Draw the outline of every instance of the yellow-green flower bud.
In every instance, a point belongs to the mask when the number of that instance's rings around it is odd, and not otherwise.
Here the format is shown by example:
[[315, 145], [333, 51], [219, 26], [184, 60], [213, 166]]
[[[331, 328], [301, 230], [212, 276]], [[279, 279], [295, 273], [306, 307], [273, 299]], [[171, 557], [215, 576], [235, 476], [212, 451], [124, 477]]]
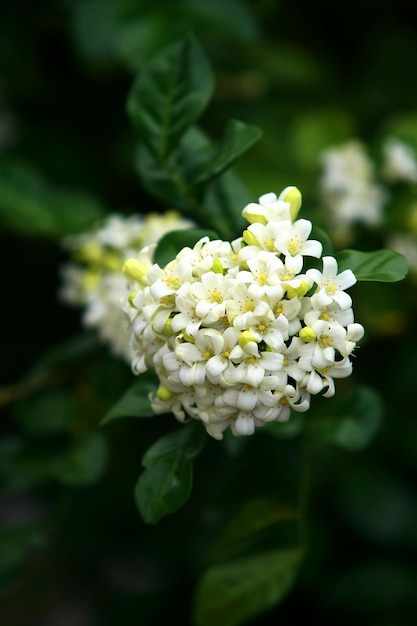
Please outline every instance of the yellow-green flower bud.
[[258, 205], [252, 203], [245, 208], [242, 213], [243, 217], [251, 224], [256, 223], [260, 223], [265, 226], [267, 222], [266, 216], [256, 213], [256, 208]]
[[286, 293], [288, 298], [291, 299], [295, 297], [301, 298], [302, 297], [308, 292], [310, 288], [310, 284], [306, 281], [302, 281], [299, 287], [295, 288], [289, 285], [287, 285], [286, 289]]
[[120, 271], [121, 265], [121, 259], [119, 255], [115, 252], [107, 252], [102, 255], [101, 262], [105, 269], [116, 272]]
[[87, 270], [84, 275], [82, 281], [82, 286], [84, 290], [88, 292], [94, 290], [98, 287], [100, 279], [98, 271], [92, 270]]
[[125, 261], [122, 268], [123, 274], [127, 277], [136, 281], [142, 285], [145, 286], [149, 284], [147, 277], [147, 272], [143, 264], [142, 264], [136, 259], [130, 258]]
[[238, 340], [239, 346], [243, 349], [250, 343], [257, 343], [255, 338], [253, 334], [249, 331], [243, 331], [239, 336]]
[[218, 258], [214, 258], [212, 268], [211, 266], [211, 271], [214, 271], [212, 272], [223, 274], [223, 269], [224, 269], [222, 264]]
[[300, 339], [305, 342], [311, 342], [315, 340], [317, 336], [313, 328], [309, 326], [306, 326], [300, 330], [299, 335]]
[[301, 207], [302, 201], [302, 197], [300, 191], [295, 187], [288, 187], [286, 193], [282, 194], [282, 199], [290, 204], [290, 211], [291, 217], [294, 222], [298, 214]]
[[244, 230], [243, 233], [243, 239], [248, 245], [252, 245], [259, 246], [259, 242], [258, 241], [252, 232], [248, 230]]
[[99, 243], [95, 242], [90, 242], [82, 247], [76, 251], [75, 256], [76, 259], [87, 263], [96, 264], [102, 262], [103, 251], [102, 247]]
[[175, 395], [168, 387], [164, 385], [160, 385], [156, 392], [156, 395], [159, 400], [164, 401], [168, 401], [172, 399]]

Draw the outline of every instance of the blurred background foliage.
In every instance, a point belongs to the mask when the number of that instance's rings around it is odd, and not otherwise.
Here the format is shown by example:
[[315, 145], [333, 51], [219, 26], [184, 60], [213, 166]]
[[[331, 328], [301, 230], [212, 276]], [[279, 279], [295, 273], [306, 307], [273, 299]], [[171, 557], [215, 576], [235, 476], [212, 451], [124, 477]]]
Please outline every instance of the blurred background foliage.
[[[145, 526], [134, 507], [132, 493], [144, 452], [157, 437], [175, 428], [162, 419], [118, 421], [98, 430], [99, 421], [132, 380], [128, 367], [110, 355], [93, 334], [82, 332], [78, 313], [58, 301], [59, 269], [65, 258], [60, 241], [64, 235], [84, 230], [109, 212], [144, 213], [166, 209], [140, 186], [133, 162], [137, 140], [124, 107], [135, 74], [159, 49], [192, 31], [198, 37], [212, 64], [216, 79], [215, 96], [199, 122], [216, 141], [230, 116], [262, 127], [263, 137], [235, 167], [251, 198], [295, 184], [304, 196], [304, 217], [314, 217], [326, 229], [326, 216], [319, 203], [320, 151], [357, 137], [375, 150], [384, 135], [394, 132], [417, 150], [417, 8], [411, 0], [382, 0], [378, 3], [351, 3], [223, 0], [39, 0], [19, 0], [3, 4], [0, 15], [0, 246], [4, 319], [2, 323], [0, 481], [0, 616], [5, 626], [83, 626], [123, 624], [189, 624], [195, 588], [204, 566], [222, 556], [221, 533], [231, 529], [239, 505], [270, 494], [285, 501], [301, 471], [300, 449], [282, 432], [270, 439], [261, 432], [249, 441], [210, 442], [195, 466], [195, 488], [185, 508], [154, 526]], [[368, 330], [355, 364], [354, 379], [382, 392], [385, 421], [371, 444], [365, 451], [348, 451], [317, 437], [310, 451], [312, 472], [308, 512], [308, 547], [296, 585], [280, 606], [252, 622], [260, 625], [307, 616], [324, 624], [412, 625], [417, 611], [417, 460], [415, 378], [417, 373], [415, 277], [397, 285], [359, 284], [353, 291], [356, 317]], [[381, 230], [358, 229], [353, 247], [372, 250], [386, 245]], [[400, 203], [391, 210], [390, 225], [405, 219]]]

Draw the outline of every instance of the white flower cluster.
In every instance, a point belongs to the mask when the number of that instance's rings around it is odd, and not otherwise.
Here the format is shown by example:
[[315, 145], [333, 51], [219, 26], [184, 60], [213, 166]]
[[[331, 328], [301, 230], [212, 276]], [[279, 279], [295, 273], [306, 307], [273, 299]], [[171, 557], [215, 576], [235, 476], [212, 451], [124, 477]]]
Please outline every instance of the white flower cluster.
[[62, 244], [70, 252], [74, 261], [65, 265], [62, 269], [63, 281], [60, 294], [63, 301], [83, 308], [83, 323], [88, 327], [95, 328], [104, 342], [108, 344], [114, 354], [121, 356], [130, 363], [132, 354], [129, 344], [129, 335], [127, 323], [121, 306], [131, 290], [121, 270], [124, 261], [135, 253], [138, 248], [156, 241], [166, 233], [175, 229], [183, 229], [192, 226], [192, 222], [183, 219], [176, 212], [172, 211], [162, 215], [152, 214], [144, 216], [135, 215], [131, 216], [111, 215], [99, 226], [87, 232], [67, 237]]
[[145, 248], [136, 259], [129, 259], [124, 266], [124, 273], [136, 281], [137, 292], [131, 295], [125, 308], [131, 324], [132, 368], [137, 375], [152, 367], [159, 377], [160, 385], [152, 401], [155, 412], [172, 412], [181, 422], [188, 416], [202, 421], [209, 434], [218, 439], [223, 438], [223, 431], [230, 427], [234, 435], [249, 435], [268, 422], [288, 420], [291, 410], [306, 411], [309, 407], [311, 394], [323, 393], [327, 398], [335, 393], [334, 378], [348, 377], [352, 370], [351, 355], [357, 342], [363, 335], [363, 326], [354, 322], [351, 299], [345, 290], [357, 281], [349, 269], [338, 274], [337, 261], [329, 255], [322, 259], [322, 271], [311, 269], [303, 270], [306, 256], [321, 258], [322, 244], [309, 238], [313, 226], [307, 219], [296, 219], [301, 203], [300, 191], [288, 186], [279, 197], [270, 192], [245, 208], [242, 214], [251, 224], [241, 237], [232, 242], [203, 238], [192, 248], [184, 248], [163, 268], [152, 262], [152, 248]]
[[398, 210], [393, 209], [396, 199], [395, 184], [400, 183], [411, 186], [410, 199], [415, 195], [417, 179], [417, 154], [411, 145], [393, 136], [388, 136], [382, 141], [379, 167], [371, 158], [368, 150], [364, 144], [355, 139], [324, 150], [321, 156], [322, 172], [320, 183], [320, 199], [327, 211], [328, 223], [333, 238], [341, 247], [350, 245], [355, 235], [353, 226], [357, 223], [367, 224], [371, 228], [383, 229], [386, 225], [384, 211], [399, 217], [403, 214], [403, 229], [399, 219], [396, 220], [400, 229], [396, 231], [392, 229], [392, 224], [388, 222], [389, 232], [386, 242], [386, 247], [394, 249], [406, 256], [411, 270], [415, 273], [417, 269], [417, 204], [411, 199], [407, 207], [402, 200]]
[[325, 150], [322, 155], [323, 172], [321, 182], [321, 190], [322, 198], [329, 211], [329, 215], [334, 227], [344, 228], [352, 223], [359, 222], [375, 226], [380, 223], [386, 197], [383, 186], [377, 183], [373, 164], [361, 142], [353, 140], [341, 145]]

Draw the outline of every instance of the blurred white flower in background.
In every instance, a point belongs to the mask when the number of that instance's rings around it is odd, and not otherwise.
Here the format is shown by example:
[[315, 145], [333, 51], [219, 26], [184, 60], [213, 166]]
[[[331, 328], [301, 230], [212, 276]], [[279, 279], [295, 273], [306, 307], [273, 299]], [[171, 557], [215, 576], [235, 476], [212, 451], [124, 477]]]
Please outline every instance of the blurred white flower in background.
[[322, 174], [320, 185], [321, 197], [327, 210], [331, 227], [342, 232], [355, 223], [363, 223], [375, 226], [381, 222], [384, 205], [387, 199], [384, 187], [377, 182], [374, 165], [369, 157], [363, 144], [355, 139], [338, 146], [329, 148], [321, 154]]
[[165, 234], [173, 230], [188, 228], [194, 226], [192, 222], [184, 219], [173, 210], [164, 214], [157, 214], [124, 216], [115, 214], [108, 216], [104, 222], [89, 231], [64, 238], [63, 247], [71, 254], [72, 260], [61, 268], [62, 282], [60, 297], [64, 302], [83, 308], [82, 318], [83, 324], [87, 327], [96, 329], [100, 337], [110, 348], [112, 352], [130, 362], [132, 356], [126, 319], [121, 306], [130, 292], [128, 281], [121, 271], [124, 261], [136, 253], [137, 249], [156, 242]]
[[384, 142], [382, 148], [384, 161], [381, 174], [389, 182], [403, 181], [413, 183], [417, 183], [417, 161], [415, 153], [412, 147], [394, 137], [389, 137]]

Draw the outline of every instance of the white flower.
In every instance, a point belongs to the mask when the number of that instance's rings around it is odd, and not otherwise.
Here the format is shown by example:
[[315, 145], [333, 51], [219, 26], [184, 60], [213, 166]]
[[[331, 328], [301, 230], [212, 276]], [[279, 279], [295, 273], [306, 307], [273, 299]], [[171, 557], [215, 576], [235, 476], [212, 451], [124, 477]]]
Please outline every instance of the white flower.
[[342, 310], [350, 308], [352, 303], [350, 296], [344, 290], [348, 288], [356, 283], [356, 278], [351, 270], [348, 269], [338, 274], [338, 267], [336, 259], [330, 255], [322, 258], [323, 264], [323, 270], [322, 274], [319, 270], [313, 269], [307, 270], [306, 274], [317, 284], [318, 291], [310, 298], [314, 306], [323, 307], [330, 306], [332, 302], [336, 302]]
[[275, 248], [285, 255], [285, 263], [289, 272], [295, 274], [301, 272], [303, 265], [303, 255], [319, 258], [322, 252], [322, 244], [315, 240], [308, 239], [312, 229], [312, 223], [304, 219], [300, 219], [293, 223], [289, 222], [284, 222], [275, 241]]
[[263, 289], [256, 283], [245, 284], [237, 282], [232, 294], [226, 301], [226, 315], [230, 324], [239, 330], [244, 330], [257, 323], [258, 320], [269, 314], [273, 318], [269, 303], [265, 297]]
[[242, 212], [243, 216], [250, 223], [258, 222], [264, 224], [271, 221], [291, 220], [291, 205], [283, 199], [289, 189], [296, 189], [291, 187], [292, 188], [287, 188], [277, 197], [275, 193], [271, 193], [263, 194], [259, 199], [258, 203], [251, 203], [244, 208]]
[[330, 223], [335, 229], [342, 229], [354, 223], [359, 222], [376, 225], [381, 222], [382, 213], [386, 198], [386, 191], [376, 182], [373, 164], [361, 142], [353, 140], [341, 145], [325, 150], [322, 155], [323, 170], [320, 188], [324, 204], [328, 211]]
[[391, 137], [385, 140], [382, 150], [383, 150], [384, 162], [382, 168], [382, 174], [389, 182], [404, 181], [413, 183], [417, 183], [417, 160], [416, 155], [412, 147], [394, 137]]

